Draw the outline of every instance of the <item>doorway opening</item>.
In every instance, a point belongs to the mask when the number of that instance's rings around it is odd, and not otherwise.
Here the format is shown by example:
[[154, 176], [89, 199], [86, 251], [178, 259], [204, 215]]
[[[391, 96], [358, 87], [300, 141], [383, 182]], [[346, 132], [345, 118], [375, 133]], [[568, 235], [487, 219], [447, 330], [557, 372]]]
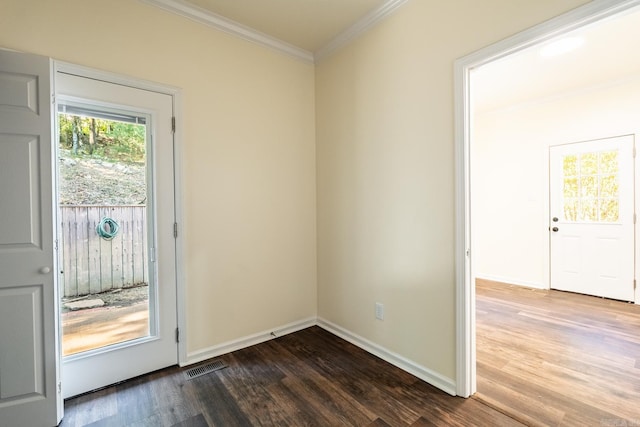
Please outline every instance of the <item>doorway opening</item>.
[[[479, 98], [471, 86], [473, 70], [515, 58], [516, 54], [566, 36], [571, 32], [596, 22], [605, 22], [628, 13], [640, 3], [636, 1], [626, 1], [585, 6], [460, 60], [456, 65], [457, 104], [458, 192], [458, 291], [459, 323], [458, 336], [459, 350], [458, 354], [459, 394], [466, 395], [476, 392], [476, 321], [475, 316], [476, 304], [475, 281], [484, 251], [476, 246], [478, 240], [474, 233], [482, 229], [493, 235], [494, 243], [500, 240], [497, 235], [503, 230], [520, 238], [524, 246], [518, 250], [511, 248], [501, 261], [503, 266], [513, 267], [513, 275], [504, 274], [502, 278], [512, 279], [523, 270], [522, 263], [532, 259], [537, 260], [537, 277], [529, 282], [521, 277], [518, 285], [528, 285], [532, 295], [538, 292], [535, 288], [548, 289], [549, 267], [539, 261], [546, 257], [536, 257], [534, 250], [540, 252], [549, 251], [549, 212], [548, 183], [543, 180], [533, 181], [521, 180], [522, 164], [532, 165], [548, 176], [549, 167], [548, 147], [535, 146], [529, 150], [524, 142], [533, 138], [552, 146], [570, 142], [637, 133], [637, 128], [624, 130], [619, 121], [615, 130], [602, 128], [599, 133], [589, 132], [601, 122], [595, 117], [587, 114], [580, 116], [581, 129], [587, 136], [576, 136], [557, 132], [553, 138], [541, 138], [537, 130], [551, 122], [567, 122], [566, 114], [560, 113], [531, 121], [530, 128], [520, 128], [519, 133], [505, 137], [504, 126], [516, 126], [517, 120], [510, 120], [525, 109], [538, 109], [540, 114], [556, 94], [546, 93], [543, 100], [525, 99], [494, 109], [505, 115], [493, 114], [491, 118], [495, 130], [503, 125], [504, 146], [495, 150], [504, 155], [507, 151], [520, 157], [520, 164], [503, 160], [501, 168], [493, 168], [494, 176], [489, 178], [513, 184], [515, 195], [519, 190], [520, 198], [516, 198], [494, 187], [494, 192], [503, 204], [495, 206], [494, 219], [500, 223], [500, 227], [480, 227], [476, 216], [479, 204], [473, 201], [480, 184], [473, 176], [482, 166], [472, 158], [478, 151], [475, 134], [482, 125], [474, 113]], [[571, 82], [579, 81], [602, 61], [591, 61], [593, 65], [571, 75]], [[537, 221], [541, 226], [516, 228], [512, 223], [524, 220], [526, 216]], [[503, 205], [525, 208], [535, 205], [535, 209], [524, 209], [524, 215], [515, 215], [502, 209]], [[545, 89], [531, 80], [526, 86], [530, 94], [540, 95]], [[538, 234], [536, 247], [521, 236], [528, 231]], [[574, 87], [575, 94], [585, 97], [592, 94]], [[492, 86], [493, 101], [500, 101], [500, 97]], [[617, 82], [634, 79], [627, 75]], [[567, 107], [556, 111], [568, 112]], [[611, 114], [616, 120], [623, 117]], [[511, 119], [505, 120], [507, 114], [511, 114]], [[505, 174], [505, 164], [510, 172]], [[609, 85], [608, 89], [615, 89], [614, 85]], [[495, 280], [500, 277], [484, 277]], [[582, 105], [593, 105], [583, 101]]]
[[72, 70], [56, 72], [56, 103], [59, 139], [57, 145], [57, 176], [59, 207], [58, 236], [59, 276], [62, 318], [62, 395], [67, 398], [175, 364], [178, 360], [177, 264], [175, 170], [173, 119], [173, 97], [169, 94], [87, 76]]

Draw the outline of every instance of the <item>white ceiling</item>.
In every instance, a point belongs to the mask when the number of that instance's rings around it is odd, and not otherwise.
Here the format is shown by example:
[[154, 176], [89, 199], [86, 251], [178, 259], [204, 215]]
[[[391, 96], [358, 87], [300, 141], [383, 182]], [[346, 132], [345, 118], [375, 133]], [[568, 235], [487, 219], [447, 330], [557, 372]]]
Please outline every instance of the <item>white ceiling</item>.
[[140, 0], [145, 2], [251, 41], [256, 42], [310, 62], [327, 55], [331, 52], [363, 32], [406, 2], [408, 0]]
[[582, 28], [559, 38], [578, 35], [584, 39], [584, 44], [574, 51], [555, 57], [542, 57], [539, 52], [546, 44], [536, 46], [483, 66], [472, 71], [472, 83], [474, 110], [479, 113], [510, 107], [519, 104], [539, 101], [600, 85], [611, 84], [640, 75], [640, 10], [636, 8], [630, 11]]

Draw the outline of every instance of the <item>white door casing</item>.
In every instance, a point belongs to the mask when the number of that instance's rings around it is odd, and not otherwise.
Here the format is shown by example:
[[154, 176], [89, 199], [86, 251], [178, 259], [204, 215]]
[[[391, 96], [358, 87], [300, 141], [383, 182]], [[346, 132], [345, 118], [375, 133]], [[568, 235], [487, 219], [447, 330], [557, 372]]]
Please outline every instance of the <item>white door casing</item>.
[[0, 51], [0, 427], [48, 427], [58, 424], [62, 416], [62, 400], [58, 386], [58, 325], [53, 226], [54, 204], [52, 124], [52, 104], [53, 86], [52, 63], [49, 58], [4, 51]]
[[550, 147], [550, 262], [551, 288], [627, 301], [634, 301], [634, 164], [634, 137], [630, 135]]
[[175, 219], [173, 137], [171, 126], [173, 111], [173, 99], [169, 95], [65, 73], [58, 72], [56, 78], [56, 88], [58, 101], [70, 100], [100, 107], [121, 109], [148, 114], [151, 119], [152, 148], [148, 155], [151, 173], [147, 180], [151, 186], [153, 205], [149, 208], [154, 211], [155, 221], [150, 221], [148, 231], [153, 253], [150, 258], [157, 261], [151, 264], [155, 277], [155, 286], [150, 283], [150, 321], [151, 333], [149, 337], [63, 358], [62, 375], [63, 393], [66, 398], [178, 363], [178, 349], [176, 339], [177, 318], [176, 311], [176, 246], [173, 232]]

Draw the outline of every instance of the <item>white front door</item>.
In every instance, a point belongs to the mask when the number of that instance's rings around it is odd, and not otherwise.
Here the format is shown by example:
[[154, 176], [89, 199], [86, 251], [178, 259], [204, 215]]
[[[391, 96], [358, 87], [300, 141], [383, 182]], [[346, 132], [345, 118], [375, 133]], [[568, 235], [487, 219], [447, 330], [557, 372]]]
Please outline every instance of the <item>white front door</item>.
[[0, 51], [0, 427], [49, 427], [58, 423], [62, 415], [62, 401], [58, 387], [57, 331], [58, 325], [56, 281], [55, 272], [53, 215], [54, 211], [52, 175], [54, 146], [52, 142], [52, 66], [50, 58]]
[[[113, 202], [110, 198], [100, 199], [101, 193], [108, 194], [120, 187], [129, 192], [138, 190], [124, 183], [133, 169], [133, 164], [109, 160], [94, 153], [84, 158], [96, 172], [83, 171], [97, 187], [94, 198], [74, 203], [76, 223], [60, 222], [61, 283], [64, 294], [73, 276], [74, 287], [87, 289], [76, 294], [78, 299], [89, 293], [91, 298], [101, 300], [116, 291], [122, 293], [132, 285], [148, 286], [148, 300], [139, 306], [144, 311], [131, 311], [132, 307], [122, 310], [118, 307], [101, 307], [62, 315], [63, 337], [62, 390], [66, 398], [175, 364], [178, 360], [176, 297], [176, 280], [173, 135], [172, 131], [173, 99], [171, 95], [121, 85], [70, 74], [57, 72], [56, 86], [58, 110], [79, 121], [81, 116], [98, 121], [106, 118], [111, 120], [107, 126], [117, 127], [119, 123], [135, 123], [144, 141], [142, 148], [145, 154], [141, 162], [146, 171], [140, 178], [141, 193], [129, 202]], [[130, 228], [125, 221], [134, 212], [129, 208], [142, 208], [141, 220]], [[67, 334], [80, 319], [87, 324], [69, 340]], [[128, 279], [130, 270], [144, 268], [140, 279]], [[100, 176], [97, 169], [109, 164], [109, 174]], [[127, 237], [137, 233], [143, 238], [134, 242]], [[67, 161], [79, 163], [83, 158], [71, 157]], [[70, 208], [61, 201], [61, 219], [63, 210]], [[115, 232], [109, 221], [116, 224], [120, 232]], [[78, 188], [71, 184], [70, 196]], [[59, 183], [66, 179], [60, 175]], [[65, 229], [71, 223], [71, 231]]]
[[634, 301], [634, 136], [617, 137], [550, 147], [550, 254], [551, 288], [627, 301]]

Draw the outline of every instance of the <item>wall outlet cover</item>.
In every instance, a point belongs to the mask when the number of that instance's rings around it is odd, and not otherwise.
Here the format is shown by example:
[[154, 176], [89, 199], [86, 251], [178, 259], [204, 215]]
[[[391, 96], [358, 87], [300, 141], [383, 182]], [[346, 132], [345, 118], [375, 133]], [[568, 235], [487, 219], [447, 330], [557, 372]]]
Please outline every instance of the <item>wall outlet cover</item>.
[[384, 320], [384, 305], [381, 303], [376, 303], [375, 306], [375, 315], [376, 319], [380, 320]]

